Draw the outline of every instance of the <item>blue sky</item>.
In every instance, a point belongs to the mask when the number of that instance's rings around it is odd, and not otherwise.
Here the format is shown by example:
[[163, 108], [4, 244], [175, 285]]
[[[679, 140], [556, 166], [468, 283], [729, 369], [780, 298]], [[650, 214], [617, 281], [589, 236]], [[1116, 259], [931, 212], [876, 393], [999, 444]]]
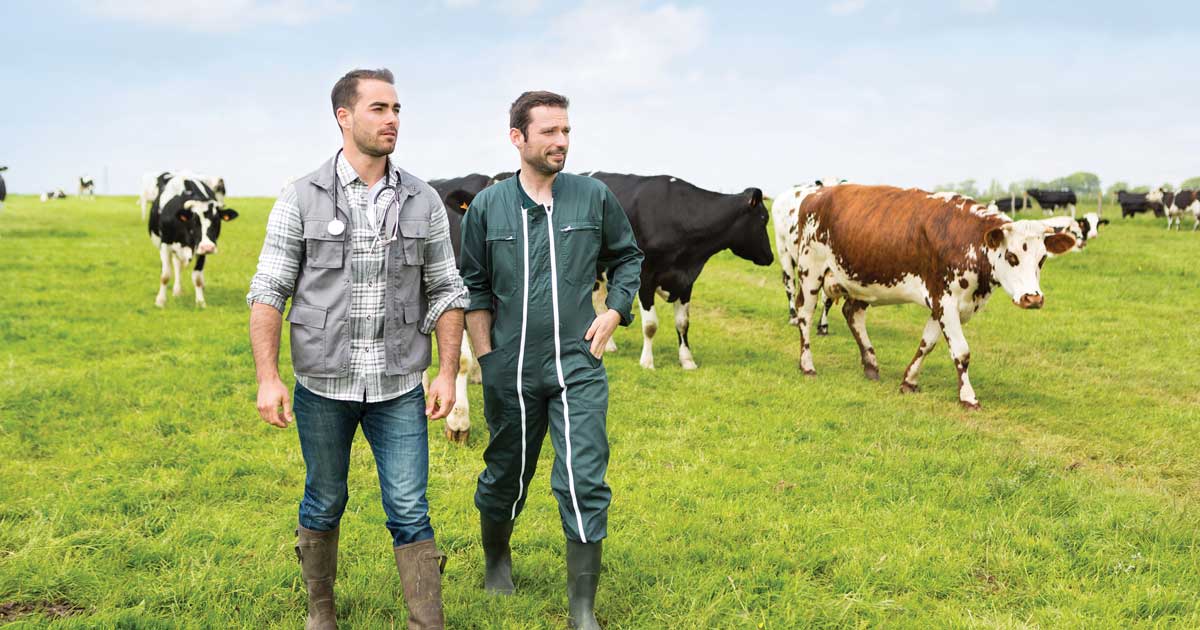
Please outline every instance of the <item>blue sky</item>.
[[0, 5], [5, 42], [0, 105], [0, 164], [8, 164], [9, 189], [20, 193], [74, 187], [75, 176], [93, 174], [104, 193], [134, 193], [144, 171], [182, 168], [226, 177], [231, 195], [275, 195], [285, 180], [312, 170], [335, 151], [340, 141], [327, 96], [334, 81], [349, 68], [387, 66], [395, 72], [403, 108], [397, 162], [421, 178], [513, 169], [517, 156], [507, 140], [507, 106], [524, 89], [552, 89], [572, 98], [573, 143], [568, 169], [673, 174], [712, 189], [733, 191], [756, 185], [771, 195], [790, 184], [833, 175], [860, 182], [929, 187], [946, 181], [1060, 177], [1076, 170], [1094, 171], [1107, 183], [1160, 184], [1200, 175], [1199, 3], [1037, 2], [1006, 0], [759, 2], [550, 2], [538, 0], [420, 0], [409, 2], [346, 0], [7, 1]]

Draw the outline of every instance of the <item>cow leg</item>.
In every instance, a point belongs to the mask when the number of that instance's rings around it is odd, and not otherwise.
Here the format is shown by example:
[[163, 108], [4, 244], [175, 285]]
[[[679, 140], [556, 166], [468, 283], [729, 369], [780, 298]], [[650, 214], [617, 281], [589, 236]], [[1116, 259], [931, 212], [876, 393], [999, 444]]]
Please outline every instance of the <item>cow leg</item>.
[[910, 393], [919, 391], [918, 376], [924, 359], [934, 347], [942, 332], [941, 323], [932, 316], [926, 323], [917, 352], [907, 368], [903, 377], [900, 389], [901, 393]]
[[[597, 287], [592, 293], [592, 300], [594, 312], [598, 315], [605, 313], [608, 309], [606, 302], [608, 292], [606, 278], [602, 276], [598, 276], [595, 286]], [[617, 351], [617, 346], [614, 340], [610, 337], [606, 345], [605, 353], [608, 353]]]
[[468, 335], [463, 335], [463, 338], [460, 352], [460, 356], [466, 359], [468, 363], [467, 373], [468, 381], [474, 384], [478, 384], [482, 383], [481, 369], [479, 363], [474, 354]]
[[847, 298], [842, 309], [844, 315], [851, 332], [859, 346], [861, 360], [866, 378], [875, 381], [879, 380], [878, 364], [875, 352], [868, 336], [865, 321], [865, 314], [868, 304], [858, 300]]
[[957, 300], [948, 296], [942, 299], [942, 311], [940, 320], [943, 334], [946, 338], [951, 356], [958, 374], [960, 404], [965, 408], [974, 410], [981, 408], [969, 380], [968, 368], [970, 359], [969, 349], [964, 335]]
[[787, 301], [789, 316], [789, 324], [795, 325], [797, 322], [797, 316], [794, 304], [794, 280], [789, 269], [789, 265], [781, 259], [782, 268], [781, 277], [784, 288]]
[[818, 267], [813, 265], [806, 268], [800, 275], [800, 285], [795, 296], [798, 315], [798, 326], [801, 336], [801, 345], [800, 368], [803, 374], [814, 377], [816, 373], [814, 366], [811, 351], [811, 335], [810, 326], [814, 315], [817, 302], [817, 297], [821, 284], [821, 276], [812, 270]]
[[172, 255], [167, 245], [163, 244], [159, 246], [161, 265], [160, 278], [160, 287], [155, 302], [156, 306], [160, 308], [164, 308], [167, 300], [167, 286], [170, 280], [171, 274], [171, 261]]
[[195, 289], [196, 303], [199, 308], [205, 308], [206, 304], [204, 292], [204, 288], [205, 284], [203, 271], [204, 269], [206, 256], [197, 256], [195, 267], [192, 273], [192, 281]]
[[473, 358], [469, 354], [469, 345], [464, 337], [462, 345], [463, 351], [460, 355], [459, 367], [456, 377], [456, 397], [454, 406], [446, 418], [445, 436], [448, 440], [461, 444], [466, 444], [468, 440], [470, 427], [468, 390], [468, 375]]
[[180, 258], [172, 253], [171, 259], [174, 277], [172, 292], [173, 295], [178, 297], [182, 295], [181, 279], [182, 269], [182, 262]]
[[657, 331], [658, 325], [658, 319], [655, 310], [652, 304], [649, 309], [643, 307], [641, 311], [641, 317], [643, 337], [643, 347], [639, 365], [646, 369], [655, 369], [653, 357], [652, 344], [652, 340]]
[[817, 328], [817, 334], [820, 336], [827, 336], [829, 332], [828, 315], [834, 303], [833, 298], [826, 296], [823, 304], [822, 313]]
[[679, 300], [674, 303], [674, 312], [675, 324], [679, 346], [678, 354], [682, 369], [687, 370], [693, 370], [698, 367], [695, 361], [689, 346], [688, 336], [689, 322], [689, 310], [690, 302]]

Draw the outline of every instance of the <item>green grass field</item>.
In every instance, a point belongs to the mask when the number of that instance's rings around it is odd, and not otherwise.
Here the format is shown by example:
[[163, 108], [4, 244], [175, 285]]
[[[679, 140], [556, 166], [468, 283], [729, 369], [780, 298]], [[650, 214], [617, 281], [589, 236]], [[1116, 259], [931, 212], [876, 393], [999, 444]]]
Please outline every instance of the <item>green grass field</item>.
[[[928, 314], [916, 307], [873, 308], [867, 316], [881, 364], [881, 383], [863, 380], [854, 343], [836, 309], [829, 337], [815, 338], [816, 379], [800, 378], [798, 333], [789, 325], [777, 267], [758, 267], [725, 253], [711, 261], [696, 288], [690, 335], [700, 370], [684, 373], [676, 361], [669, 307], [661, 307], [656, 372], [639, 368], [639, 325], [618, 332], [619, 353], [609, 356], [612, 511], [597, 615], [608, 628], [1017, 628], [1200, 627], [1200, 325], [1200, 233], [1167, 233], [1160, 219], [1123, 220], [1110, 208], [1113, 221], [1085, 251], [1047, 262], [1043, 279], [1047, 308], [1021, 312], [1001, 292], [966, 329], [981, 412], [959, 410], [954, 372], [943, 341], [925, 365], [920, 395], [900, 396], [897, 386]], [[159, 262], [130, 196], [46, 203], [16, 195], [0, 213], [0, 591], [0, 622], [19, 627], [106, 628], [298, 628], [303, 624], [304, 594], [291, 544], [304, 473], [297, 437], [258, 420], [244, 296], [256, 261], [271, 199], [232, 199], [242, 217], [226, 226], [206, 274], [208, 310], [196, 310], [189, 288], [162, 310], [153, 307]], [[453, 628], [562, 628], [566, 623], [562, 535], [548, 480], [549, 444], [513, 541], [517, 595], [504, 600], [485, 597], [473, 494], [485, 437], [479, 385], [471, 388], [475, 427], [468, 447], [449, 445], [431, 425], [431, 507], [441, 547], [450, 557], [444, 584], [447, 619]], [[404, 609], [369, 450], [360, 437], [353, 460], [337, 591], [343, 628], [403, 628]]]

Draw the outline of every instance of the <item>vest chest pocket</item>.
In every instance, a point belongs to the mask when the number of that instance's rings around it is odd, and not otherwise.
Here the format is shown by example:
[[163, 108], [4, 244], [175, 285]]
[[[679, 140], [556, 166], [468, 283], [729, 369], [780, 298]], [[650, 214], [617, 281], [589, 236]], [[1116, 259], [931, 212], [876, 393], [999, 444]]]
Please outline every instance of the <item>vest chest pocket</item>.
[[600, 224], [592, 222], [572, 222], [560, 229], [561, 252], [557, 253], [568, 283], [578, 286], [592, 286], [596, 279], [596, 265], [600, 247]]
[[345, 249], [345, 237], [341, 235], [333, 235], [328, 233], [328, 222], [306, 222], [304, 226], [305, 254], [305, 264], [310, 267], [317, 268], [343, 268]]
[[429, 223], [424, 221], [401, 219], [398, 227], [399, 234], [398, 245], [400, 246], [403, 263], [407, 265], [423, 265], [425, 261], [425, 242], [429, 232]]
[[498, 230], [485, 234], [485, 244], [493, 293], [498, 296], [507, 297], [512, 295], [516, 287], [518, 274], [523, 273], [518, 261], [517, 242], [514, 231]]

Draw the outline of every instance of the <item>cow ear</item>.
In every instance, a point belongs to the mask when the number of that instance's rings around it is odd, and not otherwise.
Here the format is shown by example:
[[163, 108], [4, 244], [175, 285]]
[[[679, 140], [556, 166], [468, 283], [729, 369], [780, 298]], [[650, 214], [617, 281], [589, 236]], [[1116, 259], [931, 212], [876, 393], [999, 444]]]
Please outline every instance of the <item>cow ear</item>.
[[762, 204], [763, 198], [763, 194], [761, 190], [757, 188], [750, 188], [745, 191], [747, 198], [748, 208], [754, 208]]
[[1047, 235], [1044, 240], [1047, 251], [1056, 255], [1060, 255], [1072, 249], [1076, 245], [1076, 240], [1074, 236], [1068, 232], [1061, 232]]
[[986, 247], [990, 249], [999, 249], [1003, 247], [1006, 239], [1006, 231], [1002, 225], [991, 229], [985, 233], [984, 242]]
[[231, 221], [235, 219], [239, 216], [237, 211], [230, 208], [226, 208], [219, 211], [222, 221], [226, 222]]

